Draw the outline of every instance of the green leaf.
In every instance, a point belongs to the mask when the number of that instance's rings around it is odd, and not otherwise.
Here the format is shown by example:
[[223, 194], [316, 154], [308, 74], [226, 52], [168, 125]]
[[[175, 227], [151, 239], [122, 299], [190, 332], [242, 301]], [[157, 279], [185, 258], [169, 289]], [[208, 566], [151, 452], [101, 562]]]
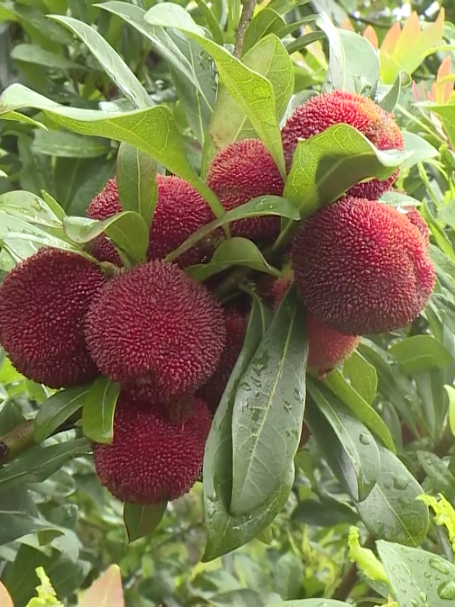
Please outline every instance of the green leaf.
[[401, 340], [389, 348], [389, 353], [396, 358], [400, 365], [403, 372], [407, 374], [413, 374], [431, 370], [437, 368], [443, 368], [453, 362], [452, 356], [449, 350], [438, 340], [432, 336], [428, 335], [418, 335]]
[[129, 112], [106, 112], [68, 107], [58, 104], [19, 84], [13, 84], [0, 95], [0, 120], [3, 113], [25, 107], [33, 107], [41, 110], [58, 124], [75, 132], [87, 135], [104, 137], [128, 143], [149, 155], [174, 174], [188, 181], [209, 203], [214, 213], [221, 215], [224, 210], [215, 195], [197, 175], [186, 157], [180, 136], [171, 111], [165, 105]]
[[4, 211], [10, 215], [19, 218], [25, 219], [25, 217], [36, 225], [40, 225], [47, 227], [57, 228], [61, 227], [61, 210], [56, 207], [51, 207], [49, 203], [45, 201], [36, 195], [22, 190], [15, 190], [4, 194], [0, 196], [0, 210]]
[[404, 144], [404, 151], [410, 154], [408, 158], [405, 159], [401, 165], [401, 169], [409, 168], [421, 162], [424, 162], [439, 156], [439, 152], [436, 148], [421, 137], [413, 133], [407, 132], [403, 132]]
[[378, 382], [377, 373], [375, 367], [368, 362], [358, 351], [356, 351], [343, 363], [343, 375], [354, 389], [367, 403], [372, 404], [374, 398], [376, 394]]
[[60, 23], [66, 27], [85, 43], [88, 48], [117, 86], [130, 101], [138, 108], [146, 108], [152, 104], [147, 93], [139, 81], [124, 61], [101, 35], [92, 27], [80, 21], [69, 17], [57, 15], [52, 15], [51, 18]]
[[223, 33], [215, 16], [205, 0], [195, 0], [207, 24], [209, 30], [215, 43], [223, 45], [224, 41], [223, 37]]
[[300, 216], [294, 205], [285, 199], [277, 196], [261, 196], [253, 199], [244, 204], [224, 213], [221, 217], [203, 226], [195, 232], [174, 251], [166, 257], [166, 261], [172, 261], [178, 258], [182, 254], [189, 250], [196, 244], [208, 236], [217, 229], [225, 226], [234, 221], [250, 217], [269, 216], [278, 216], [297, 221]]
[[391, 114], [394, 110], [399, 100], [401, 92], [402, 82], [402, 78], [403, 72], [400, 72], [397, 77], [394, 84], [390, 86], [386, 85], [382, 88], [385, 88], [387, 92], [383, 95], [379, 102], [380, 107]]
[[211, 276], [221, 272], [235, 265], [247, 267], [277, 277], [281, 276], [281, 272], [267, 262], [257, 245], [250, 240], [242, 237], [235, 237], [224, 241], [218, 246], [209, 263], [205, 264], [198, 264], [187, 268], [185, 272], [198, 281], [205, 281]]
[[294, 473], [290, 471], [289, 476], [277, 492], [252, 515], [233, 517], [229, 513], [232, 483], [232, 414], [235, 396], [240, 381], [264, 335], [270, 322], [270, 313], [255, 296], [243, 347], [227, 385], [225, 391], [214, 418], [206, 445], [203, 471], [204, 505], [207, 534], [207, 545], [202, 561], [209, 561], [235, 549], [243, 545], [252, 539], [269, 525], [287, 501], [294, 479]]
[[377, 541], [377, 548], [391, 585], [399, 605], [442, 607], [448, 607], [455, 598], [455, 566], [442, 557], [420, 549], [403, 547], [397, 544], [383, 541]]
[[313, 499], [306, 499], [298, 504], [292, 514], [292, 521], [302, 524], [318, 527], [331, 527], [345, 523], [355, 523], [358, 519], [357, 513], [347, 506], [333, 499], [324, 499], [320, 501]]
[[146, 11], [139, 7], [118, 1], [110, 1], [97, 5], [102, 9], [118, 16], [146, 37], [151, 43], [155, 51], [168, 62], [171, 67], [179, 72], [191, 82], [193, 86], [197, 88], [203, 99], [205, 98], [204, 94], [193, 67], [189, 61], [181, 51], [171, 36], [161, 27], [156, 27], [148, 25], [144, 20]]
[[[270, 35], [263, 39], [243, 57], [242, 61], [246, 66], [269, 80], [273, 88], [276, 102], [276, 117], [279, 122], [285, 111], [294, 88], [294, 67], [286, 49], [280, 40], [276, 36]], [[233, 141], [257, 137], [256, 130], [249, 119], [248, 114], [228, 88], [220, 87], [208, 133], [216, 150], [224, 148]], [[257, 14], [262, 14], [264, 10]]]
[[41, 123], [27, 116], [17, 112], [12, 111], [5, 113], [1, 114], [0, 120], [6, 120], [11, 121], [18, 122], [31, 125], [44, 130], [47, 130], [47, 127]]
[[83, 71], [87, 71], [87, 67], [82, 64], [76, 63], [59, 54], [48, 51], [37, 45], [31, 44], [18, 44], [11, 50], [10, 57], [13, 59], [29, 63], [37, 64], [43, 66], [47, 69], [67, 70], [76, 69]]
[[455, 478], [450, 471], [445, 463], [434, 453], [419, 450], [417, 453], [418, 461], [429, 478], [428, 479], [434, 489], [439, 492], [443, 493], [448, 499], [455, 495]]
[[289, 601], [285, 601], [277, 603], [270, 603], [265, 607], [351, 607], [348, 603], [342, 602], [336, 600], [328, 599], [322, 599], [309, 599]]
[[153, 7], [146, 13], [145, 21], [153, 25], [160, 25], [164, 27], [174, 27], [182, 30], [190, 37], [194, 39], [211, 55], [217, 66], [221, 80], [233, 97], [239, 104], [251, 122], [256, 131], [274, 159], [283, 176], [285, 175], [285, 165], [279, 126], [276, 116], [276, 101], [274, 91], [270, 81], [249, 68], [230, 54], [227, 50], [204, 37], [204, 30], [197, 26], [183, 7], [165, 2]]
[[65, 462], [72, 458], [81, 456], [90, 453], [90, 446], [85, 438], [79, 438], [64, 443], [51, 445], [44, 447], [37, 446], [30, 449], [10, 463], [3, 466], [0, 471], [0, 492], [16, 484], [35, 483], [43, 481], [55, 472], [60, 469]]
[[269, 8], [265, 8], [257, 13], [247, 27], [244, 38], [242, 50], [244, 55], [269, 33], [275, 33], [285, 27], [286, 23], [279, 13], [275, 10]]
[[417, 497], [425, 492], [401, 461], [389, 451], [379, 445], [381, 460], [381, 472], [376, 485], [365, 501], [355, 504], [362, 520], [368, 529], [374, 536], [412, 546], [419, 546], [425, 539], [429, 523], [428, 509]]
[[112, 442], [114, 435], [113, 427], [115, 410], [120, 391], [120, 385], [104, 377], [101, 377], [92, 384], [86, 397], [82, 415], [82, 424], [84, 435], [89, 439], [97, 443], [108, 444]]
[[380, 67], [378, 55], [369, 41], [356, 33], [335, 28], [327, 15], [322, 13], [315, 22], [326, 34], [329, 42], [330, 52], [329, 67], [327, 71], [325, 83], [325, 90], [346, 90], [359, 93], [366, 87], [373, 89], [376, 85], [379, 77]]
[[455, 388], [449, 385], [445, 385], [444, 388], [447, 394], [449, 401], [449, 422], [450, 428], [454, 437], [455, 437]]
[[127, 531], [129, 543], [146, 536], [150, 535], [157, 527], [161, 521], [165, 513], [167, 506], [167, 501], [163, 503], [145, 506], [128, 503], [124, 504], [123, 514], [125, 526]]
[[283, 196], [297, 205], [303, 219], [312, 214], [320, 207], [336, 200], [348, 189], [363, 180], [371, 178], [387, 179], [409, 154], [403, 152], [393, 151], [380, 151], [361, 133], [347, 124], [335, 124], [319, 134], [299, 142], [293, 157], [292, 166], [286, 184]]
[[[335, 472], [354, 500], [362, 501], [371, 493], [378, 479], [381, 467], [378, 447], [372, 435], [363, 423], [349, 411], [337, 397], [332, 395], [322, 384], [311, 380], [308, 384], [308, 393], [315, 404], [332, 428], [345, 454], [344, 460], [340, 465], [340, 469]], [[323, 441], [323, 437], [317, 424], [315, 435], [322, 449], [326, 452], [326, 446]], [[315, 416], [313, 411], [313, 417], [308, 420], [313, 433], [313, 420]], [[333, 445], [328, 445], [329, 451], [326, 453], [330, 456], [332, 452]]]
[[53, 130], [47, 131], [36, 131], [34, 139], [31, 145], [31, 149], [33, 153], [59, 157], [74, 158], [93, 158], [106, 155], [110, 148], [108, 142], [100, 139], [84, 137], [73, 133]]
[[294, 599], [301, 596], [303, 579], [304, 577], [303, 564], [301, 559], [291, 552], [287, 552], [280, 557], [276, 563], [275, 568], [275, 577], [276, 583], [275, 590], [283, 599]]
[[441, 105], [429, 103], [419, 104], [439, 116], [452, 146], [453, 148], [455, 145], [455, 104], [445, 104]]
[[101, 221], [94, 220], [83, 217], [74, 217], [66, 216], [63, 220], [63, 224], [66, 235], [74, 242], [78, 244], [86, 244], [104, 233], [121, 249], [134, 260], [140, 262], [145, 260], [149, 241], [149, 231], [147, 225], [142, 217], [138, 213], [131, 211], [124, 211], [105, 220]]
[[387, 427], [382, 419], [379, 415], [362, 397], [357, 391], [352, 384], [350, 384], [339, 370], [335, 370], [324, 379], [324, 384], [329, 387], [332, 392], [339, 397], [344, 404], [348, 406], [360, 421], [372, 432], [381, 439], [385, 446], [395, 453], [395, 448], [393, 440]]
[[90, 388], [86, 386], [78, 386], [58, 392], [49, 398], [39, 409], [34, 421], [34, 434], [35, 442], [40, 443], [46, 439], [66, 421], [71, 417], [84, 405]]
[[305, 373], [308, 348], [305, 316], [299, 304], [295, 288], [290, 288], [262, 341], [240, 381], [235, 398], [232, 423], [233, 459], [233, 481], [230, 511], [234, 516], [250, 513], [260, 506], [279, 488], [291, 466], [299, 444], [305, 406]]
[[151, 226], [157, 202], [158, 193], [158, 189], [156, 181], [156, 172], [157, 166], [155, 161], [147, 155], [130, 145], [123, 143], [120, 146], [117, 158], [117, 181], [119, 194], [122, 208], [126, 211], [134, 211], [142, 217], [148, 228]]

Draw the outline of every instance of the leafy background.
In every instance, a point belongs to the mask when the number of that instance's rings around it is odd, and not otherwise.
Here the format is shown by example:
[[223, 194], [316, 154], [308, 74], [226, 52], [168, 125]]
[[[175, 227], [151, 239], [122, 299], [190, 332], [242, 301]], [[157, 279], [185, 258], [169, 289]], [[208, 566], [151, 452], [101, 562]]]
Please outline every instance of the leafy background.
[[[31, 207], [41, 195], [49, 223], [53, 196], [68, 215], [83, 216], [91, 199], [114, 173], [119, 146], [116, 121], [83, 123], [78, 110], [130, 111], [147, 107], [175, 141], [166, 157], [157, 157], [156, 132], [142, 132], [140, 122], [130, 124], [130, 142], [203, 189], [198, 173], [203, 175], [210, 157], [237, 134], [251, 135], [265, 117], [270, 88], [276, 93], [277, 109], [283, 115], [290, 95], [292, 108], [308, 96], [308, 89], [329, 85], [367, 91], [381, 71], [378, 91], [383, 107], [393, 110], [407, 134], [407, 157], [398, 186], [419, 202], [432, 234], [432, 256], [438, 272], [438, 287], [426, 312], [410, 329], [363, 341], [357, 353], [323, 383], [309, 380], [305, 418], [313, 436], [296, 458], [296, 481], [283, 509], [276, 498], [276, 520], [244, 547], [219, 557], [233, 537], [220, 546], [217, 526], [206, 529], [200, 483], [188, 496], [170, 504], [154, 533], [162, 512], [133, 513], [123, 526], [123, 508], [98, 485], [88, 453], [88, 441], [61, 427], [82, 405], [83, 391], [55, 396], [17, 374], [3, 355], [0, 361], [0, 433], [4, 435], [22, 423], [26, 439], [30, 421], [38, 415], [34, 438], [47, 440], [44, 447], [34, 447], [0, 470], [0, 578], [18, 607], [25, 605], [35, 593], [37, 566], [43, 565], [61, 599], [74, 606], [78, 589], [88, 587], [111, 563], [119, 563], [127, 604], [142, 606], [219, 605], [263, 606], [284, 600], [323, 597], [345, 600], [349, 594], [357, 605], [383, 604], [388, 590], [365, 582], [349, 562], [346, 539], [350, 525], [360, 525], [363, 543], [370, 547], [374, 537], [424, 548], [454, 561], [452, 546], [443, 529], [430, 523], [425, 505], [414, 498], [424, 491], [455, 501], [455, 458], [452, 454], [455, 407], [454, 169], [455, 107], [452, 102], [455, 28], [452, 2], [447, 4], [443, 46], [437, 33], [422, 41], [411, 27], [401, 55], [392, 58], [381, 48], [381, 66], [372, 52], [367, 53], [362, 39], [352, 39], [349, 26], [372, 39], [371, 25], [381, 44], [392, 23], [409, 18], [410, 5], [326, 1], [306, 3], [275, 0], [255, 18], [245, 33], [245, 65], [267, 76], [259, 113], [253, 110], [241, 72], [235, 74], [236, 96], [223, 89], [216, 99], [215, 59], [220, 75], [233, 69], [225, 55], [216, 56], [194, 25], [182, 20], [180, 30], [138, 26], [154, 2], [109, 2], [102, 10], [94, 2], [78, 0], [2, 1], [0, 5], [0, 88], [18, 84], [72, 110], [64, 110], [22, 89], [8, 89], [1, 100], [13, 109], [0, 120], [0, 208], [1, 272], [7, 272], [15, 255], [21, 256], [43, 238], [39, 224], [25, 230], [30, 238], [12, 240], [10, 231], [23, 229], [14, 192], [23, 189], [35, 195], [20, 202]], [[337, 145], [343, 161], [327, 190], [317, 180], [317, 165], [310, 166], [303, 213], [340, 194], [365, 142], [347, 127], [328, 134], [316, 150], [320, 159]], [[209, 29], [214, 41], [234, 45], [241, 3], [218, 0], [208, 8], [201, 0], [186, 7], [196, 23]], [[418, 580], [419, 563], [383, 542], [379, 551], [384, 564], [406, 560]], [[385, 160], [370, 148], [366, 154], [365, 175], [384, 169]], [[416, 2], [411, 7], [429, 21], [435, 19], [439, 6]], [[285, 195], [292, 202], [303, 185], [290, 176]], [[259, 133], [280, 162], [273, 131]], [[345, 69], [340, 72], [332, 59], [341, 47]], [[374, 435], [396, 448], [397, 455], [375, 443]], [[429, 603], [434, 607], [448, 603], [436, 593]], [[202, 561], [208, 536], [212, 560]], [[391, 203], [404, 202], [401, 195], [389, 194]], [[429, 100], [437, 105], [415, 107], [415, 102]], [[302, 145], [301, 163], [306, 164], [308, 150]], [[340, 34], [321, 13], [329, 13]], [[249, 539], [249, 530], [240, 531], [241, 540]]]

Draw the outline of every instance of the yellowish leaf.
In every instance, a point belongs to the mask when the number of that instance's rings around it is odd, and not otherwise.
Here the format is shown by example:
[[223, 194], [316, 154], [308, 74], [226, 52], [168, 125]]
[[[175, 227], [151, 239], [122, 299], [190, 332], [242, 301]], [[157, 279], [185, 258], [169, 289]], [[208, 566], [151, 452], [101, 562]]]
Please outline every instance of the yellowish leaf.
[[345, 18], [339, 25], [339, 28], [345, 30], [355, 32], [355, 30], [349, 18]]
[[453, 92], [454, 85], [453, 82], [453, 77], [451, 74], [451, 57], [447, 56], [441, 64], [438, 70], [436, 82], [433, 86], [434, 88], [434, 98], [437, 103], [444, 104], [448, 102]]
[[379, 45], [378, 38], [376, 32], [372, 26], [368, 25], [363, 34], [364, 38], [365, 38], [371, 43], [373, 47], [377, 50]]
[[12, 600], [7, 590], [4, 585], [0, 582], [0, 606], [3, 607], [14, 607]]
[[123, 607], [125, 606], [121, 580], [120, 569], [117, 565], [112, 565], [109, 569], [102, 574], [92, 585], [89, 589], [83, 592], [79, 600], [79, 607]]

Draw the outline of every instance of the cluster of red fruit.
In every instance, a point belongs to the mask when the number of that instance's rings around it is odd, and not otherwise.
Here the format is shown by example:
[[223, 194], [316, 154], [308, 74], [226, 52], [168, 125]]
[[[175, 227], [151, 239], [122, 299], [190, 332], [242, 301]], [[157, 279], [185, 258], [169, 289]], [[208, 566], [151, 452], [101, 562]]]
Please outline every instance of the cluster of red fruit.
[[[196, 230], [214, 218], [205, 200], [187, 183], [178, 177], [157, 175], [158, 201], [151, 229], [147, 262], [125, 270], [113, 243], [103, 235], [90, 244], [90, 253], [99, 261], [114, 263], [114, 272], [80, 254], [44, 248], [11, 271], [0, 287], [0, 341], [16, 368], [28, 378], [54, 388], [69, 387], [92, 381], [99, 373], [122, 386], [115, 414], [113, 444], [94, 446], [94, 460], [99, 479], [119, 500], [147, 505], [176, 498], [190, 489], [201, 472], [204, 449], [212, 418], [243, 344], [247, 323], [245, 310], [222, 306], [208, 287], [189, 278], [184, 271], [187, 266], [208, 261], [221, 235], [217, 234], [183, 254], [173, 265], [162, 260]], [[326, 206], [301, 224], [291, 244], [291, 261], [299, 295], [306, 308], [309, 340], [309, 366], [320, 373], [338, 365], [351, 354], [363, 333], [390, 331], [408, 324], [421, 312], [432, 292], [435, 274], [428, 257], [428, 229], [415, 209], [405, 214], [378, 202], [378, 197], [392, 186], [397, 174], [385, 181], [372, 180], [354, 186], [341, 201]], [[337, 123], [347, 123], [361, 131], [378, 149], [403, 149], [403, 138], [392, 117], [368, 99], [350, 93], [336, 92], [315, 97], [296, 110], [283, 128], [282, 136], [288, 170], [298, 140], [310, 137]], [[208, 170], [207, 181], [227, 211], [261, 195], [283, 195], [284, 182], [271, 156], [259, 140], [246, 140], [231, 144], [214, 158]], [[261, 245], [270, 244], [279, 234], [280, 218], [255, 216], [231, 223], [231, 234], [246, 237]], [[122, 210], [115, 178], [90, 204], [87, 214], [92, 219], [104, 220]], [[291, 274], [273, 284], [272, 293], [277, 306], [293, 278]]]

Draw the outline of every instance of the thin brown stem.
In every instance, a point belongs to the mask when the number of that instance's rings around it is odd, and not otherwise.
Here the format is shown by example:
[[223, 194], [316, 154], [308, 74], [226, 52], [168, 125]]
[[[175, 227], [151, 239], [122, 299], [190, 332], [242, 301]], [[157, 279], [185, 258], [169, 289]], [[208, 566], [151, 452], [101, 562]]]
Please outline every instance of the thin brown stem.
[[0, 438], [0, 466], [12, 460], [19, 454], [27, 450], [35, 444], [34, 437], [34, 420], [30, 420], [22, 423], [17, 426]]
[[242, 0], [242, 5], [243, 7], [240, 21], [239, 26], [237, 30], [235, 44], [234, 52], [234, 56], [238, 58], [241, 57], [243, 47], [244, 39], [247, 28], [253, 17], [255, 7], [256, 3], [256, 0]]
[[[334, 592], [331, 598], [337, 600], [341, 601], [345, 601], [349, 597], [357, 582], [357, 567], [355, 563], [352, 563], [347, 570]], [[374, 547], [375, 541], [373, 536], [369, 535], [363, 545], [363, 547], [371, 549]]]

